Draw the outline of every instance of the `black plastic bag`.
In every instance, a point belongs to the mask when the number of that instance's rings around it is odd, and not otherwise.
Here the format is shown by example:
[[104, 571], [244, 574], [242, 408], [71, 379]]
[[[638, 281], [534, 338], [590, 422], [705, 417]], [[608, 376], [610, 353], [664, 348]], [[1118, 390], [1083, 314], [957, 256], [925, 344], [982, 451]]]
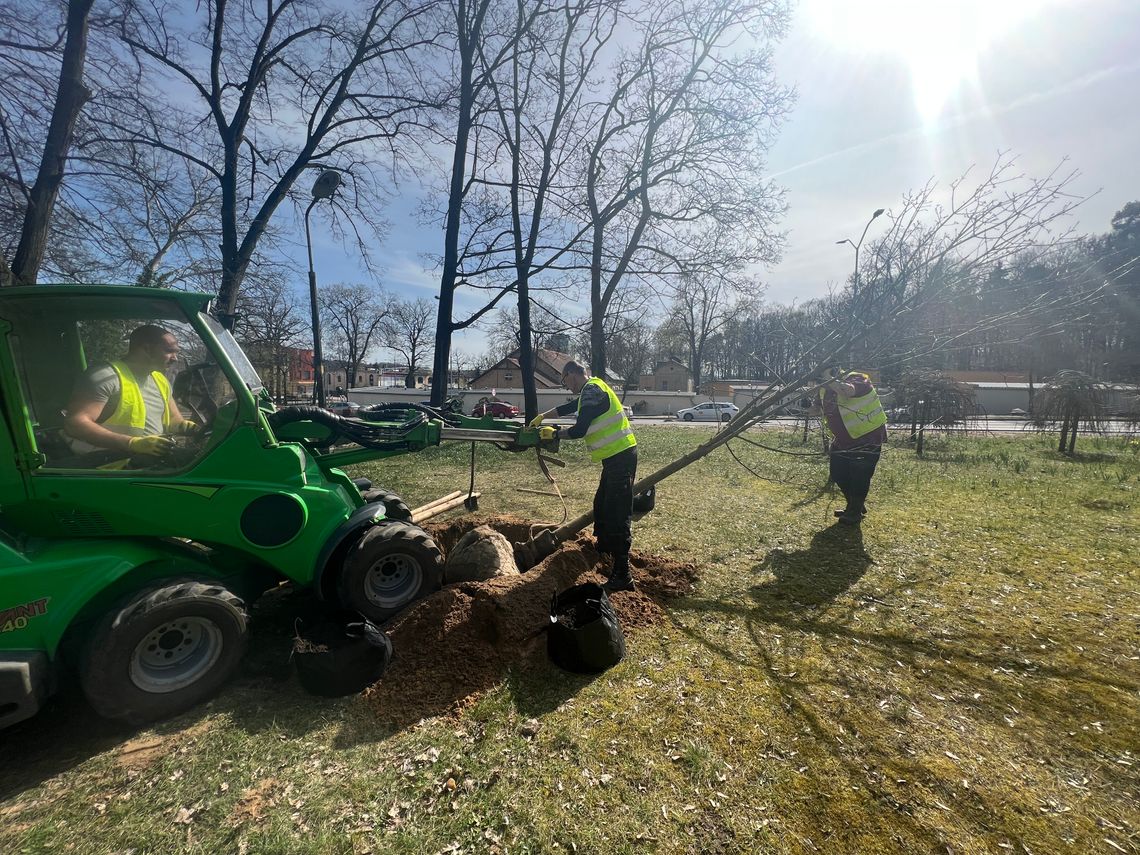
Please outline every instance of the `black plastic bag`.
[[625, 656], [625, 643], [620, 624], [607, 595], [601, 585], [594, 583], [585, 583], [566, 590], [553, 596], [550, 611], [550, 624], [547, 635], [548, 653], [555, 664], [569, 671], [580, 673], [599, 673], [620, 662]]
[[379, 680], [391, 660], [393, 652], [391, 641], [384, 632], [368, 621], [363, 621], [341, 625], [333, 621], [325, 621], [308, 630], [294, 642], [293, 657], [301, 685], [310, 693], [325, 697], [337, 697], [358, 693]]

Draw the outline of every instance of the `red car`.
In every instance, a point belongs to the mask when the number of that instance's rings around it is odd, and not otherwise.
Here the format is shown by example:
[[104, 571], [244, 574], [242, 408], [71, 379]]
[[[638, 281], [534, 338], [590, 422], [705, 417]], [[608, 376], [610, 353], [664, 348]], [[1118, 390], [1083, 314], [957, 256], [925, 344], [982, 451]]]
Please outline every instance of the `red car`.
[[495, 418], [513, 418], [518, 417], [519, 411], [517, 407], [506, 402], [500, 401], [491, 401], [478, 403], [473, 410], [472, 415], [479, 417], [489, 414]]

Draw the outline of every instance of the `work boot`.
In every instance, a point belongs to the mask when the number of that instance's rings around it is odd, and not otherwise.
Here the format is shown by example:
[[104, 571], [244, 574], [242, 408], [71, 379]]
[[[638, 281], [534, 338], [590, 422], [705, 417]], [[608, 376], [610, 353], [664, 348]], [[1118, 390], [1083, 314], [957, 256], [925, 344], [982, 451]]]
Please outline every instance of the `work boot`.
[[[847, 507], [842, 510], [837, 509], [833, 511], [834, 516], [838, 518], [846, 515], [850, 517], [851, 513]], [[861, 517], [866, 515], [869, 512], [867, 507], [864, 503], [858, 513]]]
[[615, 558], [614, 565], [603, 587], [608, 592], [631, 590], [635, 588], [627, 556], [620, 558]]
[[842, 524], [859, 526], [864, 515], [860, 513], [853, 513], [848, 510], [846, 510], [838, 516], [838, 521]]

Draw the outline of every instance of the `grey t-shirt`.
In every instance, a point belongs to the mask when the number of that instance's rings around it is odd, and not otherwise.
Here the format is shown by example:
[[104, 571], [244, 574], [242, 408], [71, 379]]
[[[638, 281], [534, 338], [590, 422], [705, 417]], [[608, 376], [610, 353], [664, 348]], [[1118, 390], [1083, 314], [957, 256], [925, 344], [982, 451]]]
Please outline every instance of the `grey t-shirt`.
[[[121, 389], [117, 371], [110, 365], [102, 365], [88, 371], [80, 380], [82, 397], [103, 403], [103, 410], [97, 421], [102, 423], [113, 414], [119, 403]], [[145, 408], [145, 428], [134, 428], [124, 425], [103, 425], [107, 429], [120, 434], [138, 436], [164, 433], [163, 417], [165, 404], [162, 394], [152, 375], [148, 374], [136, 378]], [[99, 447], [71, 437], [70, 442], [75, 453], [86, 453], [99, 450]]]

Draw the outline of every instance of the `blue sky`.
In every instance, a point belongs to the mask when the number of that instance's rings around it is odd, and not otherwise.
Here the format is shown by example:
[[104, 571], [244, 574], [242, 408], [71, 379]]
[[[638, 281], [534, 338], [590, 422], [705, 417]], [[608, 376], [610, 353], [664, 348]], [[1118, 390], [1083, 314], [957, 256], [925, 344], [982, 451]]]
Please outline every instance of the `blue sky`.
[[[1016, 154], [1024, 171], [1037, 176], [1049, 172], [1064, 158], [1081, 173], [1075, 190], [1092, 198], [1079, 209], [1078, 229], [1089, 233], [1107, 231], [1112, 214], [1140, 193], [1140, 0], [802, 0], [796, 5], [791, 29], [776, 53], [776, 76], [797, 89], [798, 99], [770, 155], [770, 176], [787, 189], [786, 248], [782, 262], [758, 274], [767, 285], [766, 300], [785, 304], [821, 295], [850, 274], [852, 247], [834, 243], [846, 237], [856, 241], [873, 209], [896, 206], [903, 193], [935, 179], [944, 184], [973, 166], [987, 170], [1000, 150]], [[383, 285], [404, 297], [437, 294], [438, 275], [424, 271], [420, 253], [442, 247], [442, 233], [417, 224], [410, 193], [391, 210], [392, 232], [376, 254], [384, 269]], [[324, 282], [361, 279], [365, 274], [336, 242], [315, 235], [318, 276]], [[458, 349], [475, 354], [483, 349], [482, 335], [468, 332], [457, 340]], [[478, 304], [461, 296], [461, 311]], [[867, 233], [872, 241], [878, 222]]]

